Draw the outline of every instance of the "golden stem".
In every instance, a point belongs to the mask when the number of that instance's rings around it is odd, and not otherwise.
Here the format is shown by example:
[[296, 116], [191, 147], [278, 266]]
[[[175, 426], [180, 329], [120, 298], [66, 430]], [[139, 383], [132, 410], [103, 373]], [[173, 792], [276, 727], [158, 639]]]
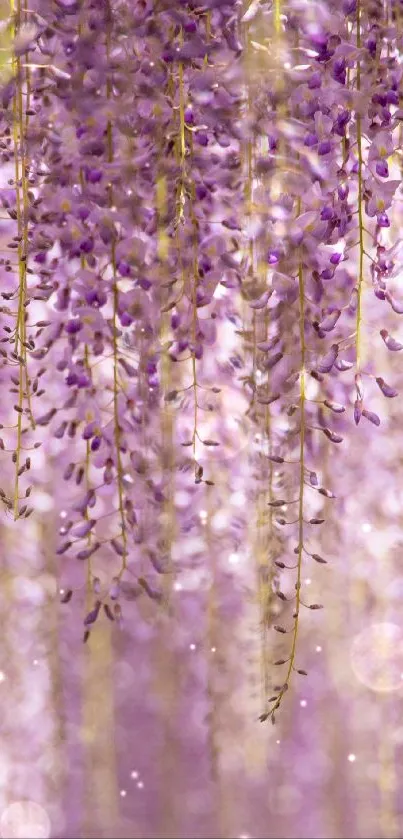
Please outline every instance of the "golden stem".
[[[362, 205], [363, 182], [362, 173], [363, 162], [362, 151], [362, 135], [361, 116], [357, 114], [357, 140], [358, 162], [358, 212], [359, 234], [359, 266], [358, 277], [357, 300], [356, 327], [356, 361], [357, 373], [360, 369], [361, 359], [361, 335], [362, 313], [362, 288], [364, 280], [364, 227]], [[356, 19], [357, 33], [356, 37], [357, 51], [361, 46], [360, 11], [360, 0], [357, 0], [357, 14]], [[357, 91], [360, 92], [361, 82], [361, 72], [360, 63], [358, 59], [357, 64]]]
[[298, 538], [298, 548], [296, 594], [294, 625], [293, 629], [291, 650], [286, 677], [282, 688], [274, 705], [271, 710], [271, 715], [280, 706], [283, 696], [289, 686], [291, 675], [295, 665], [297, 639], [298, 635], [301, 599], [301, 586], [302, 560], [304, 536], [304, 495], [305, 455], [304, 451], [305, 441], [305, 403], [306, 399], [305, 386], [305, 358], [306, 354], [305, 335], [305, 314], [303, 268], [300, 262], [298, 274], [299, 284], [300, 326], [301, 360], [300, 385], [300, 449], [299, 462], [300, 466], [299, 481]]
[[281, 0], [274, 0], [274, 27], [276, 35], [279, 36], [281, 32]]
[[[117, 281], [116, 260], [116, 246], [114, 240], [111, 247], [111, 260], [113, 280], [113, 317], [112, 321], [113, 341], [113, 405], [114, 427], [114, 439], [116, 451], [117, 482], [118, 494], [118, 504], [122, 535], [123, 549], [122, 565], [117, 577], [121, 578], [127, 566], [127, 537], [124, 510], [123, 485], [122, 483], [123, 471], [121, 453], [121, 447], [118, 400], [119, 396], [118, 361], [118, 344], [117, 339], [118, 323], [117, 325], [119, 294]], [[108, 162], [112, 163], [114, 158], [113, 151], [113, 134], [111, 121], [108, 121], [107, 128]], [[110, 32], [108, 27], [106, 45], [107, 59], [109, 66], [110, 43]], [[107, 81], [107, 98], [110, 99], [112, 94], [112, 87], [109, 75]], [[112, 186], [109, 191], [109, 206], [113, 206]]]

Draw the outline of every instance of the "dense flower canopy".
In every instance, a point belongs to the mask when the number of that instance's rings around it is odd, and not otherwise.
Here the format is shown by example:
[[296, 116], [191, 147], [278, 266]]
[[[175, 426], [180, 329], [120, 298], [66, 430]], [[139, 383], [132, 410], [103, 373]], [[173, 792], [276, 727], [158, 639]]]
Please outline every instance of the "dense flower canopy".
[[[41, 516], [41, 491], [50, 490], [59, 519], [56, 550], [61, 601], [78, 633], [90, 645], [105, 619], [118, 628], [146, 620], [150, 609], [177, 621], [176, 593], [187, 587], [210, 621], [212, 589], [219, 587], [230, 625], [242, 617], [252, 596], [260, 601], [262, 699], [254, 717], [274, 722], [287, 692], [307, 674], [299, 646], [300, 627], [326, 604], [326, 593], [316, 601], [304, 581], [305, 570], [328, 563], [328, 543], [336, 565], [348, 549], [355, 493], [372, 466], [364, 451], [375, 449], [385, 477], [394, 465], [389, 444], [399, 430], [399, 355], [403, 348], [400, 233], [403, 5], [397, 0], [323, 0], [308, 3], [297, 0], [179, 0], [14, 0], [3, 10], [1, 110], [2, 229], [0, 350], [2, 474], [0, 492], [5, 518], [24, 528], [24, 519]], [[248, 558], [243, 587], [236, 583], [227, 568], [244, 554]]]

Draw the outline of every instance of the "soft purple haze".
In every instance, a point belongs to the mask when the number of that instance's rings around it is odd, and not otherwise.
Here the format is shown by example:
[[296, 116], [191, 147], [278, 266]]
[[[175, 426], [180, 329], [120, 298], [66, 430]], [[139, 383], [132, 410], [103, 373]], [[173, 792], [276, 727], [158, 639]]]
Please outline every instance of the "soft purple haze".
[[402, 481], [401, 367], [403, 302], [401, 225], [403, 4], [394, 0], [251, 0], [13, 0], [0, 3], [1, 179], [0, 431], [2, 524], [0, 686], [1, 699], [0, 835], [4, 837], [269, 837], [397, 839], [403, 832], [402, 762], [403, 628], [401, 613]]

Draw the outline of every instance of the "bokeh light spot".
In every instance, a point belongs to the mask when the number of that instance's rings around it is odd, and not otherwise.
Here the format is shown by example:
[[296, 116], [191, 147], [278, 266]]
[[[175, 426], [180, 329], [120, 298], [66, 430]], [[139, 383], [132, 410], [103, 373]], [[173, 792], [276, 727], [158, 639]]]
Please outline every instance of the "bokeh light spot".
[[2, 839], [40, 839], [49, 839], [51, 831], [51, 825], [49, 817], [46, 810], [40, 805], [33, 801], [16, 801], [9, 805], [3, 812], [0, 821], [0, 831]]
[[359, 681], [372, 691], [384, 693], [391, 692], [401, 688], [402, 684], [401, 676], [403, 665], [403, 631], [397, 624], [384, 622], [370, 625], [354, 638], [351, 648], [351, 663], [354, 674]]

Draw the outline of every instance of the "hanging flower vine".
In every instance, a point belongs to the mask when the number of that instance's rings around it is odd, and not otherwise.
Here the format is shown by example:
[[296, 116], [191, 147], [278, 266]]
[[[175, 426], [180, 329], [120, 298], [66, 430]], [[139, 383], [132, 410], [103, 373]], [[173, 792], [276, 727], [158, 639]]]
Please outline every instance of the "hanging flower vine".
[[[68, 581], [71, 567], [87, 571], [63, 585], [62, 602], [82, 611], [85, 642], [101, 614], [122, 626], [124, 602], [147, 597], [164, 609], [182, 572], [203, 567], [203, 550], [217, 550], [214, 579], [224, 572], [226, 552], [250, 545], [260, 611], [265, 702], [260, 720], [273, 720], [296, 674], [307, 675], [298, 653], [305, 608], [318, 611], [323, 604], [309, 602], [302, 579], [305, 562], [325, 563], [315, 534], [339, 503], [339, 487], [322, 485], [324, 446], [341, 449], [356, 425], [375, 433], [382, 420], [373, 408], [380, 392], [387, 400], [398, 396], [393, 383], [385, 381], [369, 343], [398, 354], [403, 345], [391, 332], [387, 313], [403, 314], [399, 298], [400, 240], [394, 221], [400, 200], [401, 70], [402, 37], [397, 4], [357, 0], [303, 4], [298, 0], [243, 3], [227, 0], [152, 3], [121, 0], [45, 0], [28, 4], [15, 0], [6, 23], [14, 48], [2, 80], [1, 195], [6, 242], [1, 261], [1, 374], [6, 394], [1, 409], [4, 461], [4, 486], [0, 491], [5, 512], [16, 520], [35, 514], [35, 494], [47, 456], [59, 462], [62, 489], [54, 489], [61, 520], [58, 552], [62, 578]], [[242, 508], [215, 524], [213, 512], [238, 493], [242, 477]], [[379, 312], [379, 339], [365, 318], [371, 294]], [[80, 595], [85, 588], [90, 611]], [[272, 641], [269, 626], [280, 638]]]

